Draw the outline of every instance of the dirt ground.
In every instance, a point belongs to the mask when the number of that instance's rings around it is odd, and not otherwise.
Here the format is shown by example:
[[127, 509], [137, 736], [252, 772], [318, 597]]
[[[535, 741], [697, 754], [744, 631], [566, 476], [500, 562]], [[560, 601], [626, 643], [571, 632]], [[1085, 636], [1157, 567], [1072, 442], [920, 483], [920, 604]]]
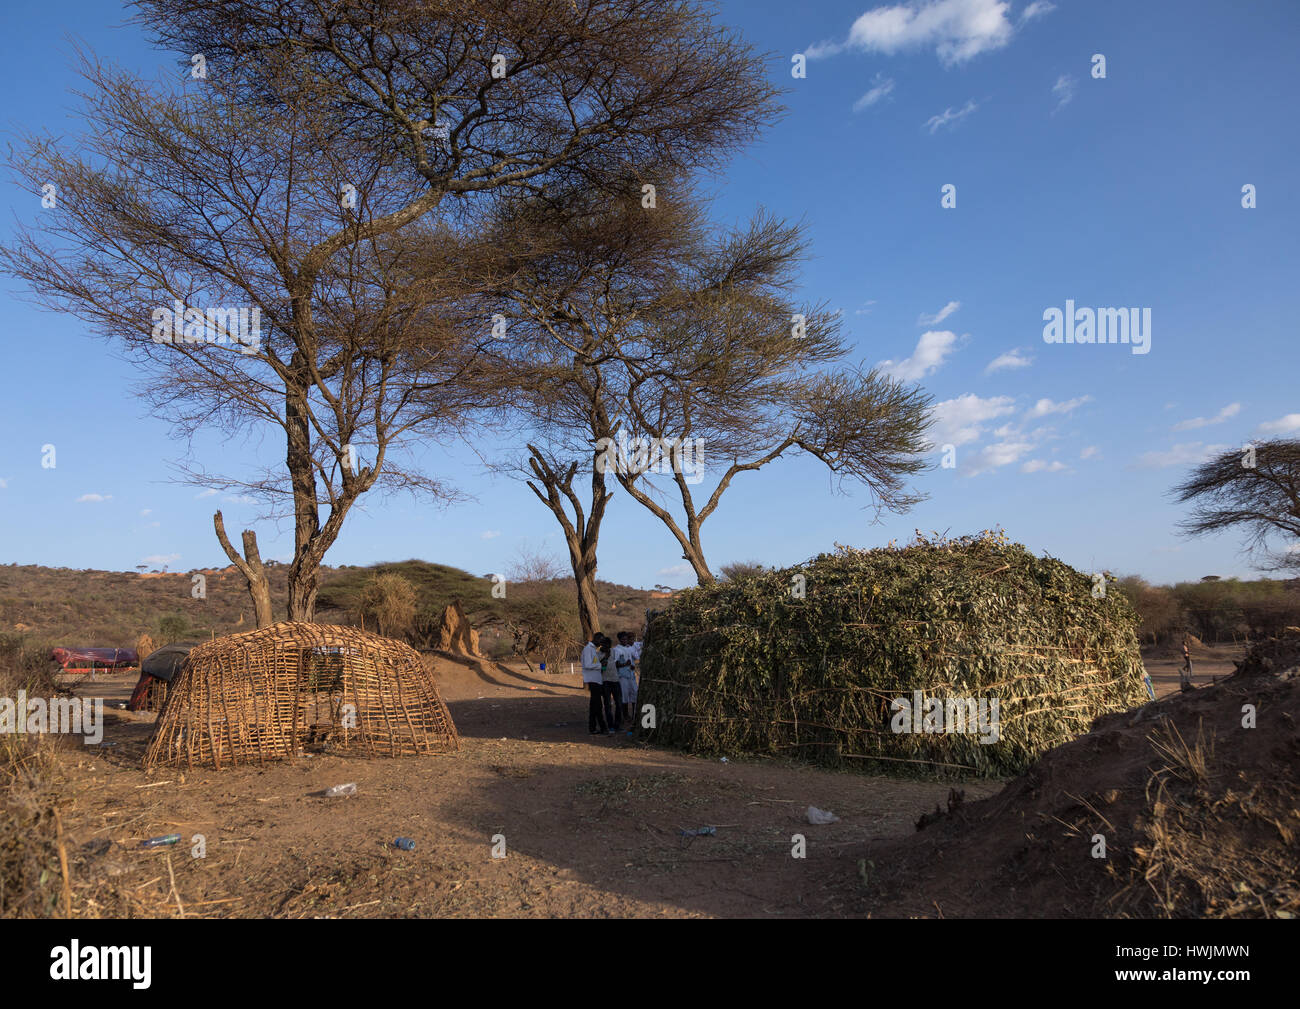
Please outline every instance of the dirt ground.
[[[658, 750], [624, 737], [589, 737], [581, 678], [429, 657], [463, 740], [455, 755], [371, 760], [321, 756], [260, 768], [143, 772], [139, 765], [155, 716], [121, 711], [135, 676], [103, 677], [76, 688], [80, 695], [105, 697], [105, 747], [66, 751], [75, 802], [63, 816], [75, 896], [82, 913], [121, 913], [120, 902], [140, 914], [185, 916], [836, 916], [850, 914], [857, 861], [842, 854], [870, 842], [912, 834], [919, 814], [947, 795], [949, 785], [832, 772], [769, 760], [711, 760]], [[172, 849], [139, 850], [141, 839], [173, 833], [184, 839]], [[804, 818], [809, 804], [833, 811], [842, 821], [813, 827]], [[328, 799], [319, 794], [330, 785], [356, 782], [356, 797]], [[118, 896], [117, 907], [94, 905], [106, 879]], [[965, 785], [971, 798], [994, 794], [998, 781]], [[806, 858], [791, 857], [795, 833], [806, 838]], [[206, 856], [190, 857], [195, 834], [205, 837]], [[491, 857], [495, 835], [504, 836], [506, 858]], [[701, 825], [716, 827], [715, 836], [682, 836]], [[391, 846], [398, 836], [415, 839], [410, 853]]]
[[[462, 737], [462, 751], [453, 755], [372, 760], [320, 755], [260, 768], [142, 771], [140, 764], [155, 715], [119, 710], [135, 681], [134, 673], [80, 683], [77, 694], [105, 698], [105, 747], [69, 747], [64, 757], [72, 801], [63, 818], [77, 913], [182, 916], [665, 916], [831, 917], [862, 914], [858, 857], [885, 842], [917, 838], [916, 819], [948, 799], [950, 784], [832, 772], [776, 760], [734, 758], [725, 763], [637, 744], [629, 736], [591, 737], [586, 730], [586, 695], [576, 674], [550, 675], [495, 663], [428, 656]], [[1197, 685], [1232, 672], [1230, 654], [1194, 654]], [[1158, 659], [1147, 664], [1160, 697], [1178, 691], [1178, 661]], [[996, 794], [1003, 782], [979, 781], [962, 784], [967, 803]], [[804, 817], [809, 804], [835, 812], [841, 822], [814, 826]], [[141, 850], [142, 839], [175, 833], [183, 840], [171, 849]], [[354, 798], [324, 798], [326, 787], [351, 781], [358, 786]], [[791, 856], [796, 833], [806, 839], [806, 858]], [[682, 835], [703, 825], [717, 828], [713, 836]], [[494, 839], [504, 838], [505, 858], [492, 858]], [[416, 841], [410, 852], [392, 846], [398, 836]], [[199, 834], [205, 843], [204, 857], [192, 857]]]
[[[1234, 661], [1240, 661], [1246, 652], [1246, 645], [1207, 645], [1195, 644], [1190, 649], [1192, 664], [1192, 682], [1195, 687], [1208, 686], [1231, 675], [1234, 671]], [[1159, 650], [1143, 648], [1143, 664], [1152, 681], [1157, 697], [1162, 698], [1168, 694], [1179, 690], [1179, 672], [1183, 664], [1179, 647], [1164, 647]]]
[[956, 801], [917, 836], [861, 848], [869, 883], [860, 891], [861, 913], [889, 917], [1133, 917], [1137, 918], [1300, 917], [1300, 643], [1300, 635], [1260, 643], [1238, 673], [1188, 692], [1168, 691], [1155, 703], [1098, 718], [1090, 732], [1052, 750], [993, 798], [972, 802]]

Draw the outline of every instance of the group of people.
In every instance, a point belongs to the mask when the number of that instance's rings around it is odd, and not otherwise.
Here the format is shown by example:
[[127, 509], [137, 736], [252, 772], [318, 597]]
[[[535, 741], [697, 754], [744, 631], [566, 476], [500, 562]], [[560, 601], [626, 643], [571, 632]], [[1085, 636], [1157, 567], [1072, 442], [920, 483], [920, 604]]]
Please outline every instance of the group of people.
[[589, 734], [613, 734], [622, 730], [625, 718], [629, 727], [634, 723], [641, 645], [630, 631], [620, 631], [617, 645], [606, 635], [596, 631], [581, 652], [582, 675], [589, 692]]

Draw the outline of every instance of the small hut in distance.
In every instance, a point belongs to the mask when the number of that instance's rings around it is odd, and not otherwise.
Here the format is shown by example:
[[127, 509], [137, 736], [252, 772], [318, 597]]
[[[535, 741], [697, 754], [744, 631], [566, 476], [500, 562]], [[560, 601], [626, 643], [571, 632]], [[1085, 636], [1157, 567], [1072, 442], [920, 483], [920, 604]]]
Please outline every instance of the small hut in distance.
[[271, 626], [224, 637], [195, 647], [169, 690], [145, 756], [144, 766], [175, 765], [221, 767], [291, 758], [306, 749], [320, 749], [345, 755], [394, 756], [458, 751], [459, 738], [449, 712], [422, 657], [408, 645], [357, 628], [286, 621]]

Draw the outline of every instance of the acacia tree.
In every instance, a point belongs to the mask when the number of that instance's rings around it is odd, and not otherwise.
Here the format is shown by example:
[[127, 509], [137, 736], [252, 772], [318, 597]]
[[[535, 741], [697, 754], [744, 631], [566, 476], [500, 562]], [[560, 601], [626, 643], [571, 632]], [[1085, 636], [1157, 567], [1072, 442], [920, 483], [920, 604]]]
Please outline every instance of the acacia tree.
[[[3, 253], [7, 269], [28, 281], [42, 302], [77, 314], [135, 358], [149, 376], [143, 396], [185, 438], [214, 427], [225, 431], [271, 426], [283, 433], [286, 468], [243, 476], [212, 474], [189, 462], [182, 468], [195, 483], [248, 495], [295, 519], [295, 552], [289, 575], [289, 619], [313, 619], [319, 566], [356, 500], [376, 486], [449, 496], [450, 490], [404, 463], [399, 454], [418, 428], [422, 439], [450, 437], [482, 403], [492, 384], [455, 312], [455, 294], [432, 248], [452, 253], [445, 227], [415, 219], [399, 229], [385, 224], [418, 197], [418, 189], [385, 173], [381, 158], [341, 143], [313, 143], [325, 126], [311, 103], [254, 110], [221, 78], [192, 93], [148, 84], [88, 61], [88, 131], [77, 146], [33, 136], [15, 164], [33, 189], [49, 184], [58, 197], [40, 233], [25, 229]], [[268, 602], [253, 556], [240, 565], [255, 601]], [[219, 521], [216, 533], [228, 555], [234, 557]], [[269, 607], [257, 604], [258, 621], [269, 620]]]
[[[149, 86], [88, 61], [89, 102], [85, 143], [69, 152], [49, 137], [31, 137], [15, 164], [33, 192], [54, 184], [60, 196], [41, 239], [26, 231], [5, 254], [9, 270], [26, 279], [49, 304], [75, 312], [157, 369], [154, 405], [185, 430], [201, 423], [277, 426], [284, 433], [286, 472], [252, 481], [213, 477], [213, 486], [244, 487], [285, 503], [294, 520], [295, 551], [290, 573], [289, 618], [313, 618], [319, 565], [355, 501], [379, 482], [446, 493], [436, 481], [396, 466], [391, 450], [415, 429], [434, 437], [459, 424], [483, 387], [468, 380], [479, 354], [446, 304], [456, 297], [427, 251], [454, 252], [448, 218], [469, 222], [494, 193], [514, 189], [537, 192], [558, 181], [598, 186], [628, 164], [706, 162], [770, 118], [772, 94], [759, 60], [700, 5], [662, 0], [494, 0], [442, 3], [425, 0], [325, 3], [314, 0], [138, 0], [138, 17], [159, 43], [181, 53], [191, 86], [185, 92]], [[208, 344], [149, 346], [155, 310], [174, 304], [186, 321], [198, 301], [259, 311], [269, 330], [258, 343]], [[451, 213], [429, 220], [449, 195], [457, 199]]]
[[[1300, 568], [1300, 439], [1276, 439], [1246, 446], [1242, 451], [1228, 451], [1204, 462], [1171, 491], [1178, 502], [1194, 504], [1190, 517], [1179, 525], [1187, 535], [1201, 535], [1239, 528], [1247, 534], [1246, 549], [1256, 554], [1264, 566], [1276, 569]], [[1279, 535], [1290, 542], [1280, 552], [1271, 545]]]
[[[662, 207], [672, 244], [624, 247], [601, 271], [583, 278], [593, 295], [529, 305], [533, 318], [593, 377], [565, 385], [564, 395], [543, 403], [569, 403], [569, 417], [585, 411], [591, 422], [576, 426], [593, 450], [593, 489], [612, 471], [626, 492], [668, 527], [701, 584], [714, 580], [705, 557], [701, 531], [735, 477], [797, 452], [813, 456], [840, 478], [867, 485], [880, 508], [903, 511], [919, 499], [905, 488], [905, 478], [921, 470], [929, 400], [924, 394], [877, 373], [844, 365], [849, 350], [840, 336], [839, 317], [822, 306], [801, 306], [792, 299], [805, 249], [801, 230], [760, 211], [743, 230], [708, 233], [693, 210], [673, 211], [675, 200]], [[695, 498], [706, 467], [720, 473], [702, 503]], [[580, 333], [582, 342], [564, 343], [563, 333]], [[665, 502], [669, 493], [680, 501], [679, 513]]]
[[503, 211], [484, 244], [495, 253], [476, 266], [494, 279], [485, 286], [492, 304], [506, 322], [510, 337], [500, 352], [511, 357], [501, 370], [511, 375], [512, 406], [532, 431], [525, 460], [505, 467], [523, 475], [530, 490], [552, 512], [564, 536], [576, 588], [583, 641], [600, 629], [596, 575], [600, 531], [610, 499], [600, 443], [617, 433], [626, 389], [615, 384], [624, 374], [607, 366], [619, 341], [671, 280], [672, 263], [700, 229], [694, 207], [649, 213], [637, 196], [609, 197], [588, 191], [532, 199]]

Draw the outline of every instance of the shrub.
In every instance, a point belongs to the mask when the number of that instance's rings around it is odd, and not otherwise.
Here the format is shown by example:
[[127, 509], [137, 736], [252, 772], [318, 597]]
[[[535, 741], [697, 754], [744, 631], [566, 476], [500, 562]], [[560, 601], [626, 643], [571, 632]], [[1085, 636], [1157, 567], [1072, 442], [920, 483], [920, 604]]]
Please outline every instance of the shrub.
[[163, 645], [182, 640], [189, 636], [190, 630], [187, 618], [180, 614], [175, 614], [163, 617], [159, 621], [159, 643]]
[[393, 638], [404, 638], [411, 632], [415, 622], [417, 596], [415, 586], [406, 578], [397, 574], [385, 573], [372, 576], [363, 584], [355, 606], [355, 615], [364, 630], [369, 622], [383, 636]]

